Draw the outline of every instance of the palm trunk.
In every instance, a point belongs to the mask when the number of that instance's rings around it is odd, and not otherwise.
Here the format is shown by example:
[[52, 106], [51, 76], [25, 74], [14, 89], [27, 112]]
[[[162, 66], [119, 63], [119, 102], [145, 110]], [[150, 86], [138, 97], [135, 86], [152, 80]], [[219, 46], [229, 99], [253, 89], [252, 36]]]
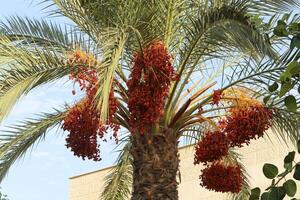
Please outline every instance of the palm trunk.
[[178, 184], [176, 177], [179, 165], [178, 142], [175, 134], [170, 131], [165, 131], [161, 134], [149, 134], [145, 133], [144, 135], [132, 134], [132, 144], [131, 153], [133, 157], [133, 191], [131, 200], [178, 200], [178, 192], [177, 188]]

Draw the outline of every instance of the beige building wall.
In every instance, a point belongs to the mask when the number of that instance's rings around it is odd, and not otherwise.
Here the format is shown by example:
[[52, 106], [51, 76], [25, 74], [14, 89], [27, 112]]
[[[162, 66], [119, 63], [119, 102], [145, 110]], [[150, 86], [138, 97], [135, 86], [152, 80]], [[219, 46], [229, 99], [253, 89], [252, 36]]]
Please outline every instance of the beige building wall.
[[[267, 162], [279, 166], [281, 171], [283, 171], [283, 157], [290, 151], [296, 150], [292, 144], [287, 145], [279, 141], [276, 136], [269, 134], [271, 141], [268, 139], [261, 139], [252, 141], [250, 145], [239, 150], [239, 151], [243, 156], [243, 163], [246, 167], [248, 172], [251, 176], [250, 181], [253, 186], [253, 188], [257, 186], [264, 188], [268, 187], [270, 183], [264, 176], [262, 172], [262, 165]], [[224, 200], [228, 199], [228, 195], [226, 194], [211, 192], [203, 188], [199, 184], [199, 178], [201, 167], [200, 165], [194, 166], [193, 161], [194, 149], [191, 147], [180, 148], [180, 154], [181, 164], [180, 168], [181, 176], [181, 182], [179, 186], [179, 200]], [[69, 200], [99, 200], [99, 195], [103, 186], [103, 179], [109, 172], [111, 168], [104, 169], [76, 176], [70, 178], [70, 183]], [[298, 181], [298, 191], [296, 197], [300, 198], [300, 185]], [[299, 155], [296, 159], [300, 160]]]

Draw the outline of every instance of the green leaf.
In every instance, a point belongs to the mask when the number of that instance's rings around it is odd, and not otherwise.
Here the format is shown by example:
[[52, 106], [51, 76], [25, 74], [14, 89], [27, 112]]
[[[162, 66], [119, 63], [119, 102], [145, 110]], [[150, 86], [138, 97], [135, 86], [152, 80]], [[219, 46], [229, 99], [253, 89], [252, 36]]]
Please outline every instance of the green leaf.
[[291, 161], [290, 163], [284, 163], [284, 168], [288, 171], [290, 171], [291, 170], [293, 165], [292, 165]]
[[264, 192], [261, 197], [261, 200], [268, 200], [269, 194], [269, 192]]
[[259, 200], [260, 195], [261, 191], [260, 188], [256, 187], [258, 188], [255, 188], [251, 190], [251, 194], [249, 200]]
[[279, 78], [280, 78], [280, 80], [282, 83], [289, 82], [291, 77], [293, 76], [287, 71], [286, 71], [282, 73]]
[[290, 33], [293, 34], [295, 34], [300, 31], [300, 27], [298, 23], [291, 23], [288, 28]]
[[295, 171], [293, 177], [295, 179], [300, 181], [300, 164], [296, 164]]
[[290, 163], [294, 161], [295, 155], [295, 151], [291, 151], [293, 152], [289, 152], [288, 154], [284, 159], [284, 163]]
[[288, 196], [292, 197], [296, 194], [297, 190], [297, 186], [294, 180], [291, 179], [287, 181], [283, 184], [283, 187], [285, 191]]
[[268, 198], [268, 200], [283, 200], [283, 198], [284, 198], [286, 194], [285, 195], [285, 191], [283, 187], [274, 187], [272, 188], [271, 188]]
[[282, 97], [283, 96], [293, 88], [293, 86], [291, 82], [284, 82], [281, 86], [280, 92], [279, 93], [279, 97]]
[[286, 28], [287, 28], [287, 26], [285, 22], [281, 20], [280, 19], [277, 23], [277, 27], [275, 27], [273, 32], [276, 36], [280, 37], [284, 37], [288, 36], [288, 32]]
[[269, 86], [269, 91], [272, 92], [276, 91], [278, 89], [279, 85], [275, 82], [273, 84]]
[[276, 36], [281, 37], [287, 37], [288, 35], [288, 33], [285, 27], [283, 26], [277, 26], [274, 30], [274, 32], [273, 32]]
[[269, 179], [271, 179], [275, 178], [278, 174], [278, 169], [275, 165], [266, 163], [263, 167], [263, 172], [265, 176]]
[[299, 48], [300, 48], [300, 37], [298, 36], [294, 36], [291, 41], [290, 48], [293, 49], [294, 47]]
[[278, 20], [277, 22], [277, 26], [285, 26], [286, 27], [287, 26], [286, 22], [285, 22], [282, 20]]
[[255, 27], [258, 27], [262, 25], [263, 23], [263, 19], [262, 19], [260, 14], [257, 14], [253, 16], [249, 16], [251, 17], [251, 21], [255, 24]]
[[267, 104], [271, 97], [271, 95], [269, 95], [263, 98], [264, 105], [265, 104]]
[[293, 76], [299, 75], [300, 69], [300, 64], [296, 61], [292, 61], [294, 62], [289, 63], [287, 67], [287, 71]]
[[292, 95], [287, 96], [284, 100], [285, 105], [288, 109], [288, 110], [292, 112], [296, 112], [297, 110], [297, 105], [296, 98]]

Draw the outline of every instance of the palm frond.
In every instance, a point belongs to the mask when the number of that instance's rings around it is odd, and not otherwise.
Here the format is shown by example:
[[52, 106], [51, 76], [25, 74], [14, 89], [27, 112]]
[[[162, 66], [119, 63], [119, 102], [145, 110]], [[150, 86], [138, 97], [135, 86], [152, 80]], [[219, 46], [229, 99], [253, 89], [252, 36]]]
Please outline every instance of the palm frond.
[[104, 43], [102, 47], [103, 52], [102, 59], [103, 57], [102, 63], [98, 66], [98, 70], [100, 75], [99, 80], [100, 86], [97, 92], [99, 110], [101, 110], [101, 119], [105, 121], [108, 115], [109, 95], [113, 84], [113, 80], [116, 76], [116, 72], [121, 70], [120, 62], [123, 55], [124, 49], [125, 44], [127, 40], [127, 36], [124, 32], [119, 29], [114, 29], [114, 31], [108, 30], [108, 32], [102, 35]]
[[45, 0], [41, 3], [47, 3], [46, 9], [51, 10], [49, 14], [53, 16], [57, 15], [61, 15], [68, 18], [74, 22], [79, 29], [81, 31], [88, 35], [95, 43], [100, 30], [97, 22], [89, 12], [82, 7], [79, 0]]
[[231, 5], [226, 5], [219, 8], [213, 8], [206, 12], [200, 12], [195, 19], [195, 17], [191, 18], [191, 26], [186, 26], [185, 37], [182, 47], [180, 57], [178, 58], [180, 62], [178, 71], [183, 80], [179, 89], [176, 87], [180, 85], [178, 80], [174, 85], [169, 100], [167, 104], [169, 113], [172, 107], [174, 107], [191, 75], [203, 60], [206, 57], [216, 58], [216, 57], [220, 51], [219, 56], [229, 56], [222, 53], [225, 51], [227, 55], [230, 51], [233, 53], [237, 51], [247, 56], [245, 57], [253, 57], [257, 59], [266, 54], [274, 59], [278, 58], [268, 41], [266, 41], [262, 33], [253, 26], [246, 11], [247, 7], [243, 4], [229, 4]]
[[299, 133], [300, 127], [299, 121], [300, 119], [300, 113], [293, 113], [281, 108], [284, 108], [284, 106], [279, 106], [278, 109], [275, 109], [274, 112], [271, 129], [273, 133], [277, 134], [283, 141], [287, 142], [291, 142], [296, 145], [296, 144], [300, 137], [300, 131]]
[[[289, 51], [281, 57], [279, 62], [272, 61], [263, 59], [260, 63], [256, 64], [250, 60], [242, 62], [238, 65], [230, 69], [227, 73], [225, 71], [225, 78], [227, 82], [227, 86], [224, 87], [224, 89], [234, 86], [246, 86], [250, 87], [257, 92], [256, 97], [261, 100], [271, 94], [268, 90], [268, 86], [272, 83], [278, 81], [281, 73], [286, 69], [286, 65], [294, 56], [294, 54]], [[294, 144], [300, 137], [299, 128], [300, 128], [298, 120], [300, 119], [300, 113], [298, 112], [294, 113], [287, 110], [283, 99], [278, 97], [276, 94], [272, 94], [269, 101], [268, 100], [267, 106], [274, 108], [274, 113], [272, 121], [272, 131], [285, 141], [292, 141]], [[299, 95], [295, 95], [297, 102], [300, 102], [300, 98]], [[296, 55], [298, 52], [296, 50]]]
[[212, 128], [210, 124], [208, 122], [205, 122], [197, 124], [193, 124], [189, 126], [188, 126], [181, 130], [180, 135], [182, 139], [183, 144], [186, 145], [193, 145], [197, 143], [198, 141], [202, 140], [203, 137], [205, 132], [206, 132]]
[[265, 0], [251, 0], [249, 4], [250, 4], [249, 8], [252, 12], [257, 13], [262, 13], [271, 15], [275, 13], [279, 14], [283, 14], [287, 12], [295, 11], [298, 7], [299, 10], [300, 6], [300, 2], [297, 0], [271, 0], [273, 1]]
[[66, 111], [60, 111], [56, 110], [56, 112], [51, 114], [47, 114], [45, 113], [40, 115], [38, 119], [32, 119], [24, 121], [16, 125], [10, 127], [10, 129], [6, 131], [2, 131], [0, 135], [0, 181], [2, 181], [15, 161], [25, 155], [28, 150], [44, 138], [46, 133], [53, 127], [57, 125], [61, 122], [65, 115]]
[[55, 51], [51, 47], [39, 48], [27, 48], [21, 47], [13, 43], [9, 40], [2, 38], [0, 41], [0, 88], [1, 121], [6, 116], [19, 98], [38, 86], [56, 80], [65, 76], [70, 72], [71, 68], [66, 66], [64, 63], [65, 55]]
[[79, 31], [74, 27], [70, 25], [61, 25], [50, 21], [42, 20], [32, 19], [25, 17], [13, 16], [8, 18], [0, 24], [0, 30], [1, 36], [4, 36], [13, 42], [17, 42], [20, 44], [29, 46], [32, 45], [38, 45], [44, 47], [46, 46], [57, 47], [56, 51], [65, 50], [71, 50], [77, 47], [87, 50], [91, 49], [94, 45], [85, 34]]
[[[267, 88], [270, 83], [279, 79], [280, 74], [285, 70], [285, 67], [279, 65], [275, 62], [271, 61], [264, 61], [264, 59], [259, 63], [254, 62], [250, 60], [246, 60], [229, 69], [229, 70], [224, 76], [226, 80], [222, 89], [227, 89], [234, 86], [245, 87], [252, 90], [257, 94], [255, 98], [262, 100], [265, 96], [269, 95]], [[300, 136], [299, 135], [299, 113], [292, 113], [286, 110], [283, 99], [270, 98], [270, 107], [274, 108], [274, 115], [272, 121], [272, 130], [280, 137], [285, 141], [289, 140], [293, 142], [296, 142]], [[208, 96], [207, 98], [201, 99], [201, 101], [187, 110], [183, 117], [184, 118], [193, 114], [193, 112], [197, 111], [200, 105], [204, 105], [210, 97]], [[181, 134], [196, 137], [200, 137], [196, 134], [198, 130], [194, 130], [190, 128], [195, 126], [198, 124], [190, 124], [188, 127], [183, 127], [183, 130], [189, 129], [189, 132], [183, 133]], [[204, 115], [213, 116], [215, 111], [219, 110], [221, 111], [223, 107], [217, 107], [219, 108], [206, 110], [205, 111]], [[300, 102], [299, 96], [297, 96], [297, 101]], [[216, 115], [219, 115], [223, 113], [222, 112]], [[200, 122], [195, 121], [195, 123], [199, 123]]]
[[27, 42], [26, 44], [30, 45], [32, 40], [35, 44], [48, 45], [59, 45], [59, 46], [67, 49], [70, 44], [68, 41], [69, 39], [67, 35], [63, 33], [62, 28], [58, 25], [45, 22], [47, 21], [41, 20], [42, 21], [26, 18], [22, 18], [17, 16], [15, 17], [11, 17], [6, 19], [6, 21], [1, 23], [0, 27], [0, 31], [2, 35], [4, 35], [12, 41], [20, 41], [24, 40]]
[[[207, 10], [198, 12], [196, 17], [190, 17], [192, 27], [187, 27], [186, 33], [187, 33], [186, 37], [190, 48], [185, 49], [189, 51], [193, 50], [192, 55], [194, 54], [203, 56], [213, 54], [214, 56], [217, 51], [222, 51], [226, 48], [233, 52], [235, 48], [249, 55], [266, 55], [275, 56], [270, 45], [265, 39], [263, 35], [252, 22], [247, 11], [247, 5], [241, 1], [237, 1], [230, 4], [227, 4], [220, 7], [214, 7]], [[205, 54], [202, 49], [206, 49]], [[198, 53], [202, 51], [202, 55]], [[192, 46], [195, 49], [191, 49]]]
[[117, 160], [117, 165], [111, 170], [110, 174], [106, 176], [105, 181], [105, 186], [100, 198], [102, 200], [123, 200], [127, 199], [129, 195], [131, 190], [132, 178], [133, 174], [132, 167], [132, 158], [130, 154], [130, 147], [131, 145], [129, 141], [120, 152], [119, 156]]
[[[118, 21], [107, 24], [98, 22], [94, 12], [89, 12], [91, 8], [91, 1], [55, 0], [51, 3], [57, 7], [51, 14], [60, 14], [72, 20], [80, 30], [84, 32], [93, 40], [96, 45], [98, 52], [101, 56], [101, 64], [97, 65], [98, 74], [100, 75], [99, 80], [99, 88], [97, 92], [97, 99], [99, 110], [101, 110], [101, 120], [105, 121], [108, 115], [108, 105], [109, 95], [116, 72], [121, 70], [120, 65], [120, 61], [124, 51], [125, 44], [127, 40], [127, 35], [128, 27], [131, 22], [132, 15], [128, 13], [127, 4], [131, 4], [124, 1], [119, 5], [117, 4], [118, 10], [121, 12], [114, 12], [113, 16], [109, 15], [110, 19], [117, 17]], [[114, 6], [113, 1], [108, 1], [104, 3], [103, 1], [98, 1], [96, 5], [110, 6]], [[44, 2], [49, 2], [49, 0], [45, 0]], [[124, 7], [120, 6], [120, 5], [124, 5]]]
[[[106, 27], [110, 26], [115, 23], [119, 20], [121, 20], [122, 19], [118, 17], [118, 13], [120, 13], [120, 10], [124, 9], [124, 4], [126, 3], [125, 1], [115, 0], [109, 0], [105, 1], [97, 0], [79, 0], [78, 3], [81, 7], [83, 9], [87, 12], [88, 12], [90, 17], [96, 22], [99, 27]], [[62, 3], [56, 3], [60, 1], [55, 1], [54, 2], [59, 5], [63, 5], [63, 0]], [[68, 10], [64, 11], [67, 12]]]
[[138, 13], [138, 20], [136, 26], [135, 26], [145, 40], [148, 41], [152, 39], [159, 38], [164, 42], [166, 46], [170, 47], [171, 51], [174, 50], [173, 47], [177, 44], [180, 37], [180, 31], [185, 20], [184, 20], [187, 13], [188, 5], [187, 1], [183, 0], [160, 0], [156, 1], [144, 1], [144, 6], [142, 3], [141, 8], [142, 14]]
[[229, 151], [229, 155], [225, 158], [224, 162], [227, 163], [232, 163], [237, 164], [241, 167], [243, 182], [241, 190], [238, 194], [229, 194], [229, 197], [233, 200], [248, 200], [250, 196], [251, 190], [249, 179], [249, 174], [248, 174], [246, 169], [242, 162], [242, 158], [241, 155], [232, 149]]
[[179, 36], [179, 30], [181, 25], [180, 21], [181, 22], [187, 6], [186, 2], [183, 0], [173, 0], [169, 1], [164, 1], [167, 3], [162, 5], [162, 10], [167, 10], [165, 17], [166, 20], [161, 20], [165, 22], [164, 41], [167, 46], [169, 45], [170, 41], [176, 41], [175, 38]]
[[111, 0], [102, 1], [100, 0], [44, 0], [43, 3], [48, 3], [46, 7], [49, 11], [49, 7], [51, 7], [50, 15], [55, 15], [59, 14], [69, 18], [71, 20], [83, 31], [87, 32], [97, 38], [99, 34], [94, 30], [98, 31], [110, 27], [116, 27], [122, 24], [132, 25], [136, 23], [137, 15], [141, 15], [140, 9], [143, 9], [141, 5], [146, 5], [149, 1], [133, 1]]

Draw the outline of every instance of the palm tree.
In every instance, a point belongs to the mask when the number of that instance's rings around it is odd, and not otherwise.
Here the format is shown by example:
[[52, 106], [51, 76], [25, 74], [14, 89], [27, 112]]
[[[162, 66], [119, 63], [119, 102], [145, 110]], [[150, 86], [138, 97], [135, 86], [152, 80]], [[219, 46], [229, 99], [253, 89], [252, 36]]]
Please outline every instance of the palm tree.
[[[178, 142], [182, 137], [192, 144], [204, 138], [204, 132], [219, 131], [219, 121], [228, 115], [234, 108], [241, 107], [235, 102], [258, 102], [268, 92], [264, 89], [272, 80], [276, 80], [284, 68], [274, 64], [279, 59], [275, 48], [271, 44], [284, 45], [268, 34], [273, 27], [272, 18], [268, 26], [260, 27], [256, 20], [258, 14], [267, 18], [275, 14], [279, 15], [296, 7], [300, 7], [298, 0], [214, 0], [130, 0], [43, 0], [52, 15], [62, 15], [73, 21], [74, 25], [63, 26], [47, 21], [16, 17], [12, 17], [1, 23], [0, 56], [1, 65], [0, 72], [0, 120], [4, 119], [18, 100], [35, 88], [67, 77], [80, 83], [81, 88], [87, 95], [75, 105], [66, 105], [63, 110], [56, 109], [54, 113], [42, 114], [36, 119], [31, 119], [15, 125], [9, 132], [1, 133], [0, 160], [0, 180], [4, 178], [12, 164], [26, 153], [31, 147], [42, 139], [50, 128], [62, 124], [62, 128], [71, 132], [67, 139], [68, 147], [78, 156], [98, 160], [97, 137], [102, 137], [106, 131], [102, 129], [93, 130], [99, 135], [86, 135], [87, 130], [100, 123], [102, 128], [113, 127], [116, 131], [119, 126], [129, 131], [120, 142], [124, 148], [119, 157], [117, 167], [107, 178], [107, 184], [102, 196], [103, 199], [125, 199], [133, 188], [131, 200], [150, 199], [178, 199], [177, 180], [179, 163]], [[295, 141], [299, 136], [299, 113], [293, 113], [282, 108], [283, 101], [269, 99], [267, 106], [274, 110], [268, 125], [284, 139]], [[246, 173], [243, 169], [242, 186], [232, 197], [236, 199], [246, 199], [249, 195], [249, 186], [247, 180]], [[231, 148], [228, 153], [222, 157], [222, 162], [242, 166], [237, 154]], [[167, 66], [169, 70], [161, 71], [153, 65], [147, 69], [140, 67], [162, 58], [162, 69]], [[155, 107], [141, 107], [142, 91], [146, 100]], [[152, 118], [143, 119], [147, 112]], [[151, 57], [151, 51], [157, 53], [155, 58]], [[238, 95], [245, 90], [248, 96]], [[148, 98], [150, 89], [154, 98]], [[141, 95], [136, 100], [134, 95]], [[74, 123], [81, 120], [82, 124]]]

